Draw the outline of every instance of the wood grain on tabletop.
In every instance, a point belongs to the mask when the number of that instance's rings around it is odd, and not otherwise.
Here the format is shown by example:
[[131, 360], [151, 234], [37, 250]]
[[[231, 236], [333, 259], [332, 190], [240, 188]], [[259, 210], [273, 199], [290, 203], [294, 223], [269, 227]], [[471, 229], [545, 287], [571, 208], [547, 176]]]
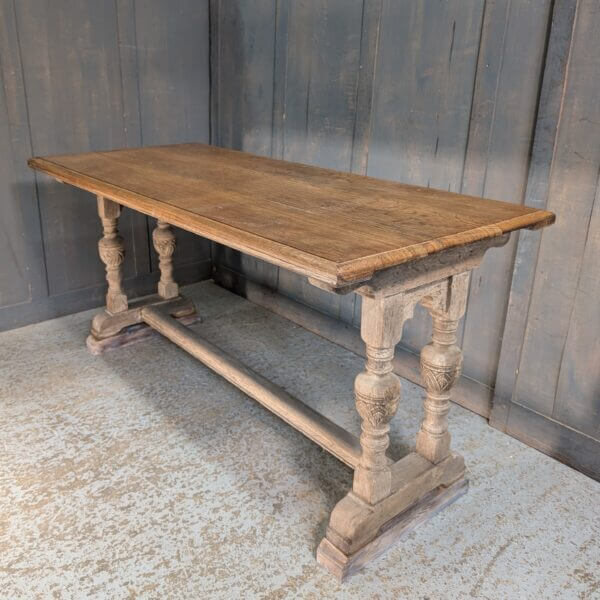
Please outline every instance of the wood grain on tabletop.
[[112, 199], [120, 203], [198, 234], [299, 272], [338, 285], [367, 278], [375, 271], [450, 247], [463, 245], [525, 227], [541, 227], [555, 221], [552, 213], [523, 206], [408, 185], [294, 163], [285, 162], [200, 144], [175, 145], [30, 159], [29, 165], [65, 182]]

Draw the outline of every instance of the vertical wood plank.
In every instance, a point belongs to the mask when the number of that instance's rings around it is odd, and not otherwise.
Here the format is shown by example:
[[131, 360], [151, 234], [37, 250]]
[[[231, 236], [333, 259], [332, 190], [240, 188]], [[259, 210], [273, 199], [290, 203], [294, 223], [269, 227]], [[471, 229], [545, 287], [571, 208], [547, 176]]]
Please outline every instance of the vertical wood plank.
[[[504, 52], [509, 13], [510, 0], [491, 0], [485, 2], [481, 30], [477, 64], [469, 125], [469, 132], [464, 164], [461, 189], [462, 193], [481, 196], [483, 192], [487, 165], [487, 159], [494, 119], [495, 103]], [[459, 346], [464, 348], [465, 317], [460, 324], [457, 335]], [[467, 358], [467, 364], [462, 366], [469, 371], [469, 362]]]
[[[0, 255], [2, 259], [0, 263], [0, 306], [7, 306], [31, 300], [31, 285], [27, 270], [27, 255], [29, 250], [21, 233], [25, 228], [30, 229], [35, 225], [35, 212], [28, 221], [22, 224], [23, 214], [13, 192], [14, 188], [19, 185], [13, 165], [12, 152], [8, 114], [4, 94], [0, 92]], [[0, 72], [0, 86], [2, 86], [2, 77]]]
[[[285, 22], [285, 67], [280, 67], [276, 75], [285, 77], [283, 82], [277, 82], [278, 100], [277, 105], [282, 112], [281, 119], [278, 115], [273, 123], [278, 126], [273, 132], [275, 142], [274, 147], [282, 159], [308, 163], [309, 159], [307, 149], [309, 99], [308, 94], [308, 84], [312, 62], [312, 49], [316, 43], [314, 29], [316, 16], [312, 14], [315, 6], [311, 0], [294, 3], [286, 3], [287, 18]], [[336, 299], [330, 301], [325, 293], [320, 290], [312, 291], [304, 278], [284, 269], [279, 269], [277, 284], [277, 291], [287, 296], [333, 315], [338, 315], [340, 302]]]
[[[344, 171], [351, 170], [360, 68], [362, 27], [363, 23], [363, 1], [357, 0], [342, 3], [324, 0], [289, 4], [286, 57], [283, 132], [281, 144], [282, 157], [287, 160], [319, 165]], [[278, 287], [280, 292], [338, 318], [351, 319], [354, 312], [355, 295], [336, 296], [316, 288], [297, 275], [280, 269]]]
[[278, 159], [284, 159], [284, 134], [286, 114], [286, 100], [288, 53], [288, 38], [290, 15], [290, 2], [286, 0], [277, 0], [275, 6], [275, 22], [273, 92], [272, 117], [272, 141], [271, 156]]
[[220, 0], [209, 0], [208, 8], [209, 12], [209, 64], [210, 84], [209, 88], [210, 106], [209, 113], [210, 123], [210, 143], [217, 146], [221, 145], [220, 138], [219, 109], [220, 87], [220, 57], [219, 53], [220, 43]]
[[363, 175], [367, 174], [367, 168], [372, 122], [372, 110], [377, 59], [379, 48], [380, 33], [383, 8], [383, 0], [365, 0], [363, 4], [362, 27], [360, 43], [360, 59], [356, 106], [356, 112], [353, 136], [352, 151], [351, 171]]
[[219, 96], [218, 100], [219, 120], [219, 142], [224, 146], [270, 157], [273, 113], [273, 78], [275, 31], [275, 1], [252, 0], [248, 2], [219, 2]]
[[122, 108], [125, 143], [127, 147], [138, 147], [142, 145], [140, 94], [138, 75], [139, 64], [138, 66], [136, 18], [135, 0], [116, 0], [117, 18], [117, 29], [119, 58], [122, 92]]
[[[213, 90], [218, 113], [215, 119], [217, 130], [215, 137], [220, 145], [266, 156], [271, 156], [273, 137], [273, 88], [274, 84], [276, 8], [276, 1], [253, 0], [249, 2], [215, 2], [211, 5], [212, 17], [218, 32], [213, 44]], [[213, 244], [213, 260], [216, 267], [220, 265], [246, 275], [253, 280], [276, 289], [279, 271], [277, 267], [231, 249]]]
[[558, 421], [600, 440], [600, 311], [598, 307], [600, 296], [600, 271], [598, 262], [600, 257], [600, 183], [596, 189], [596, 197], [588, 231], [585, 250], [576, 288], [576, 292], [567, 337], [565, 342], [557, 388], [554, 416]]
[[[375, 75], [372, 124], [368, 154], [368, 175], [460, 192], [469, 121], [483, 10], [483, 3], [475, 1], [460, 1], [440, 2], [428, 1], [411, 3], [384, 2]], [[419, 306], [414, 317], [405, 326], [402, 344], [417, 352], [430, 338], [430, 324], [426, 312]]]
[[[600, 14], [594, 1], [581, 0], [577, 10], [566, 87], [557, 139], [557, 149], [550, 177], [548, 209], [557, 213], [557, 223], [542, 236], [536, 274], [531, 300], [530, 314], [524, 341], [515, 393], [515, 401], [544, 415], [552, 416], [563, 415], [565, 408], [561, 401], [555, 408], [555, 397], [571, 319], [575, 309], [575, 299], [582, 281], [585, 265], [586, 239], [590, 228], [600, 165], [600, 104], [597, 97], [597, 83], [600, 79], [600, 64], [597, 59], [598, 38], [597, 33], [600, 22]], [[584, 288], [591, 286], [584, 276]], [[590, 248], [594, 248], [593, 233]]]
[[[146, 0], [134, 3], [138, 75], [139, 75], [141, 139], [143, 145], [155, 145], [190, 141], [208, 142], [210, 129], [209, 110], [209, 24], [208, 3], [191, 0], [173, 0], [167, 3], [157, 0]], [[210, 242], [177, 228], [177, 246], [173, 264], [180, 266], [201, 261], [210, 257]], [[157, 255], [152, 251], [152, 270], [157, 271]], [[148, 222], [151, 230], [156, 226], [153, 219]]]
[[26, 161], [31, 154], [31, 143], [25, 89], [22, 73], [20, 46], [17, 34], [14, 5], [11, 1], [0, 2], [0, 255], [3, 259], [0, 263], [0, 306], [9, 306], [47, 296], [46, 268], [35, 179], [33, 173], [27, 168]]
[[[574, 18], [577, 0], [554, 3], [551, 30], [545, 62], [543, 81], [537, 113], [536, 128], [529, 170], [525, 204], [540, 209], [545, 209], [547, 205], [551, 166], [557, 149], [557, 133], [564, 96], [568, 59], [571, 46]], [[531, 295], [536, 269], [541, 233], [533, 231], [520, 231], [519, 236], [500, 354], [490, 424], [500, 429], [505, 429], [518, 371], [526, 325], [528, 320]]]
[[[117, 20], [117, 34], [122, 95], [121, 93], [124, 143], [128, 147], [137, 147], [142, 146], [142, 138], [140, 104], [140, 93], [138, 77], [137, 38], [135, 16], [135, 0], [116, 0]], [[123, 237], [130, 238], [133, 242], [135, 273], [147, 273], [151, 271], [150, 248], [148, 233], [148, 218], [144, 215], [135, 211], [130, 214], [129, 229], [124, 229], [125, 221], [120, 224]]]
[[[545, 0], [537, 2], [498, 1], [487, 4], [470, 128], [470, 135], [465, 168], [464, 192], [519, 203], [523, 201], [526, 187], [528, 163], [535, 124], [535, 119], [550, 16], [550, 2]], [[464, 357], [464, 372], [471, 378], [493, 387], [499, 358], [501, 340], [513, 266], [514, 238], [507, 247], [488, 252], [481, 267], [473, 273], [465, 322], [463, 339]], [[485, 108], [490, 101], [493, 109]], [[500, 26], [499, 19], [503, 19], [504, 27]]]
[[[353, 133], [351, 163], [350, 170], [355, 173], [365, 175], [367, 171], [369, 146], [372, 124], [372, 108], [374, 93], [374, 86], [383, 7], [383, 0], [364, 0], [362, 12], [362, 24], [360, 42], [359, 72], [357, 87], [356, 107]], [[340, 303], [340, 319], [359, 328], [362, 303], [361, 296], [353, 293], [341, 298]]]

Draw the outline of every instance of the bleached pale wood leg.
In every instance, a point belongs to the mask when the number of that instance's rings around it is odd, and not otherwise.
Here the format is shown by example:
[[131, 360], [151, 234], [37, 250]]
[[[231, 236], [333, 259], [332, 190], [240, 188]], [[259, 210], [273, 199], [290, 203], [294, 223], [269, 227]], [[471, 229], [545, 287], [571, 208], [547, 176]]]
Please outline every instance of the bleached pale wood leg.
[[108, 283], [108, 289], [106, 297], [106, 308], [109, 313], [117, 313], [127, 310], [128, 306], [127, 298], [122, 288], [122, 277], [121, 266], [125, 257], [125, 250], [122, 237], [118, 233], [118, 219], [121, 213], [121, 206], [114, 202], [99, 195], [97, 200], [98, 212], [103, 228], [103, 235], [98, 244], [100, 257], [106, 268], [106, 276]]
[[164, 221], [158, 220], [152, 235], [154, 247], [159, 256], [160, 280], [158, 284], [158, 294], [163, 298], [168, 299], [177, 297], [179, 294], [178, 284], [174, 281], [173, 274], [173, 270], [172, 257], [174, 253], [176, 245], [176, 237], [170, 225]]
[[401, 392], [400, 380], [393, 371], [392, 362], [396, 345], [400, 340], [404, 318], [403, 294], [388, 296], [363, 297], [362, 309], [361, 335], [366, 345], [366, 368], [355, 378], [355, 397], [357, 409], [362, 419], [360, 443], [362, 448], [361, 459], [354, 473], [353, 490], [355, 494], [371, 505], [391, 494], [392, 479], [390, 463], [385, 454], [389, 444], [389, 423], [396, 412]]
[[173, 277], [172, 258], [175, 248], [175, 236], [168, 224], [161, 221], [153, 234], [154, 245], [159, 255], [159, 263], [161, 274], [157, 294], [129, 302], [123, 290], [121, 266], [125, 256], [123, 240], [118, 233], [117, 223], [122, 210], [120, 205], [99, 195], [98, 200], [98, 211], [103, 227], [103, 235], [98, 244], [100, 257], [106, 267], [106, 276], [108, 283], [108, 291], [106, 297], [106, 308], [92, 319], [91, 331], [86, 343], [92, 353], [97, 354], [109, 349], [140, 340], [152, 333], [151, 329], [143, 324], [142, 308], [149, 305], [160, 306], [165, 313], [189, 322], [196, 320], [194, 306], [191, 301], [180, 296], [178, 286]]
[[422, 302], [428, 309], [432, 319], [433, 328], [432, 341], [423, 348], [421, 354], [421, 371], [423, 384], [426, 389], [426, 397], [424, 403], [424, 416], [420, 430], [417, 435], [416, 448], [418, 453], [433, 463], [438, 463], [450, 454], [450, 434], [448, 430], [448, 414], [450, 407], [451, 390], [461, 371], [462, 361], [462, 351], [456, 344], [456, 333], [459, 321], [465, 311], [468, 289], [469, 273], [452, 277], [449, 281], [447, 291], [437, 302], [429, 299]]
[[[366, 286], [358, 292], [363, 295], [361, 335], [366, 345], [366, 368], [355, 380], [356, 407], [362, 418], [361, 455], [355, 470], [352, 490], [337, 504], [332, 512], [326, 534], [317, 551], [317, 560], [341, 579], [359, 569], [390, 546], [396, 539], [464, 494], [467, 488], [463, 458], [451, 452], [447, 421], [449, 390], [460, 370], [460, 350], [454, 345], [457, 323], [464, 310], [468, 274], [460, 274], [424, 283], [416, 279], [398, 283], [392, 282], [381, 289]], [[400, 382], [392, 370], [394, 348], [400, 340], [404, 321], [411, 316], [417, 302], [424, 303], [434, 318], [434, 339], [423, 351], [424, 378], [428, 389], [425, 418], [417, 442], [417, 450], [395, 462], [386, 455], [389, 439], [389, 424], [396, 411], [400, 397]]]

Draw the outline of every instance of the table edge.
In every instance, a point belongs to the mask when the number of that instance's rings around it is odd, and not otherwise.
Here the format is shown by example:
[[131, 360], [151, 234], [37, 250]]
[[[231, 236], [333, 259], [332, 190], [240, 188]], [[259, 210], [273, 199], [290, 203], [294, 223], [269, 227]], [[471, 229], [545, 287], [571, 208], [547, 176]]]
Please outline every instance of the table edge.
[[[166, 219], [173, 225], [302, 275], [320, 280], [334, 288], [342, 287], [370, 279], [375, 272], [444, 251], [456, 247], [468, 245], [477, 241], [501, 236], [519, 229], [536, 229], [548, 226], [555, 222], [555, 213], [539, 209], [490, 225], [481, 226], [470, 230], [411, 245], [341, 262], [335, 262], [237, 228], [232, 226], [120, 187], [69, 168], [43, 157], [32, 157], [26, 162], [30, 168], [44, 173], [63, 183], [67, 183], [91, 193], [105, 197], [134, 210], [155, 218], [164, 218], [165, 214], [157, 214], [151, 203], [161, 202], [167, 209]], [[202, 226], [192, 227], [186, 218], [192, 217]]]

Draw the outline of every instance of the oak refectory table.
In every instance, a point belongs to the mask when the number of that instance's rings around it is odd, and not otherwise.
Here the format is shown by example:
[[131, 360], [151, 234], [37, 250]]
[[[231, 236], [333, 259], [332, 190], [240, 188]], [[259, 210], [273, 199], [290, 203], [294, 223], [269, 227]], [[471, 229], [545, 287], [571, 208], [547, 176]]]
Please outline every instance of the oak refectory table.
[[[480, 264], [487, 249], [504, 245], [513, 230], [544, 227], [555, 221], [552, 213], [523, 206], [375, 179], [198, 144], [184, 144], [30, 159], [29, 165], [61, 181], [96, 194], [104, 234], [98, 243], [108, 282], [105, 309], [93, 319], [88, 345], [95, 349], [107, 347], [128, 328], [144, 323], [167, 337], [354, 469], [353, 488], [333, 508], [326, 534], [317, 551], [317, 559], [341, 579], [387, 548], [399, 535], [466, 492], [464, 459], [451, 450], [447, 419], [451, 389], [461, 370], [462, 354], [456, 343], [456, 328], [465, 308], [470, 271]], [[362, 296], [361, 335], [366, 347], [366, 366], [354, 382], [355, 405], [363, 423], [359, 439], [205, 340], [182, 323], [195, 311], [193, 303], [181, 296], [171, 268], [176, 239], [171, 224], [305, 276], [312, 285], [341, 295], [353, 291]], [[387, 455], [389, 424], [400, 400], [400, 381], [391, 369], [395, 346], [400, 340], [404, 322], [411, 317], [417, 302], [427, 307], [433, 322], [432, 340], [421, 351], [421, 373], [426, 392], [423, 421], [417, 434], [415, 451], [395, 462]], [[123, 242], [116, 229], [122, 205], [158, 219], [152, 240], [159, 257], [160, 279], [156, 295], [131, 302], [122, 288]]]

